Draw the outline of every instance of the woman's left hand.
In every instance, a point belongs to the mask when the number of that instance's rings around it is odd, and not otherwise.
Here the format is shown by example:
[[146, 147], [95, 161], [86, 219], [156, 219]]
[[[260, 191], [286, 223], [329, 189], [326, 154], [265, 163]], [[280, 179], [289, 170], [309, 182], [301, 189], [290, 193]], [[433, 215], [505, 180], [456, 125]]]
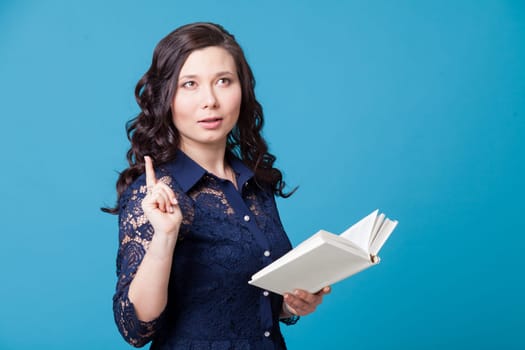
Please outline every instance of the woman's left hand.
[[291, 313], [298, 316], [304, 316], [309, 314], [316, 310], [317, 306], [323, 301], [323, 296], [331, 292], [331, 287], [327, 286], [320, 291], [314, 294], [308, 292], [304, 290], [296, 290], [292, 293], [284, 293], [283, 309], [284, 313]]

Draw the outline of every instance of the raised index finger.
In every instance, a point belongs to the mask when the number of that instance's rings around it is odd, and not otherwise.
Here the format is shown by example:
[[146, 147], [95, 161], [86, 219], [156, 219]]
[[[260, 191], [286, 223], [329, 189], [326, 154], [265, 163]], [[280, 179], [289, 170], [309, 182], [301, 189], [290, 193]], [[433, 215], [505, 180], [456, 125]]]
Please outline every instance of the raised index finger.
[[145, 156], [144, 158], [145, 162], [146, 186], [148, 187], [153, 186], [157, 183], [157, 181], [154, 169], [152, 160], [149, 156]]

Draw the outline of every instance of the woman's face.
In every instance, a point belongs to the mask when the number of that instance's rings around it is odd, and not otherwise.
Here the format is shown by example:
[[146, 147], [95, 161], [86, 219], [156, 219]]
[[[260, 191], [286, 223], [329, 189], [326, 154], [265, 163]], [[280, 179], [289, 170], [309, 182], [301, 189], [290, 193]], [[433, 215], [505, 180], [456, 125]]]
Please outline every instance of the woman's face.
[[181, 149], [183, 150], [194, 147], [210, 146], [215, 147], [225, 147], [228, 134], [235, 125], [239, 117], [242, 94], [236, 66], [233, 58], [224, 48], [213, 46], [191, 52], [183, 66], [179, 74], [177, 90], [172, 103], [172, 116], [174, 124], [181, 136]]

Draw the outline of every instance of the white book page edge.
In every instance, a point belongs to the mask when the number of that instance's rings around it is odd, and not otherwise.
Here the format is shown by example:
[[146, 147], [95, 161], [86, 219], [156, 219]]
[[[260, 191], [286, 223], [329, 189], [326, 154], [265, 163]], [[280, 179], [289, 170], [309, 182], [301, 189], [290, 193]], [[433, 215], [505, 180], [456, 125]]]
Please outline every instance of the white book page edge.
[[397, 225], [399, 221], [393, 221], [389, 219], [385, 219], [379, 231], [370, 246], [370, 254], [375, 256], [377, 254]]
[[382, 213], [377, 216], [370, 236], [369, 245], [370, 246], [371, 244], [375, 239], [383, 224], [385, 220], [385, 214]]
[[383, 227], [384, 223], [388, 220], [384, 214], [380, 214], [376, 220], [372, 234], [371, 233], [369, 244], [369, 248], [370, 254], [373, 254], [372, 251], [373, 242], [376, 240], [379, 233]]

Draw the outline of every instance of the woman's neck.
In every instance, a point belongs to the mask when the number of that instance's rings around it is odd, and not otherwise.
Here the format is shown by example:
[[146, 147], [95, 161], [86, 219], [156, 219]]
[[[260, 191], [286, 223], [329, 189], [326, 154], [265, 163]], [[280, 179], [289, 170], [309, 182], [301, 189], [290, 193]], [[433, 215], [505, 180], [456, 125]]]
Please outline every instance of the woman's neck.
[[231, 171], [228, 171], [228, 166], [225, 161], [225, 146], [215, 145], [189, 145], [185, 143], [181, 143], [180, 149], [198, 164], [209, 172], [217, 176], [217, 177], [229, 179]]

